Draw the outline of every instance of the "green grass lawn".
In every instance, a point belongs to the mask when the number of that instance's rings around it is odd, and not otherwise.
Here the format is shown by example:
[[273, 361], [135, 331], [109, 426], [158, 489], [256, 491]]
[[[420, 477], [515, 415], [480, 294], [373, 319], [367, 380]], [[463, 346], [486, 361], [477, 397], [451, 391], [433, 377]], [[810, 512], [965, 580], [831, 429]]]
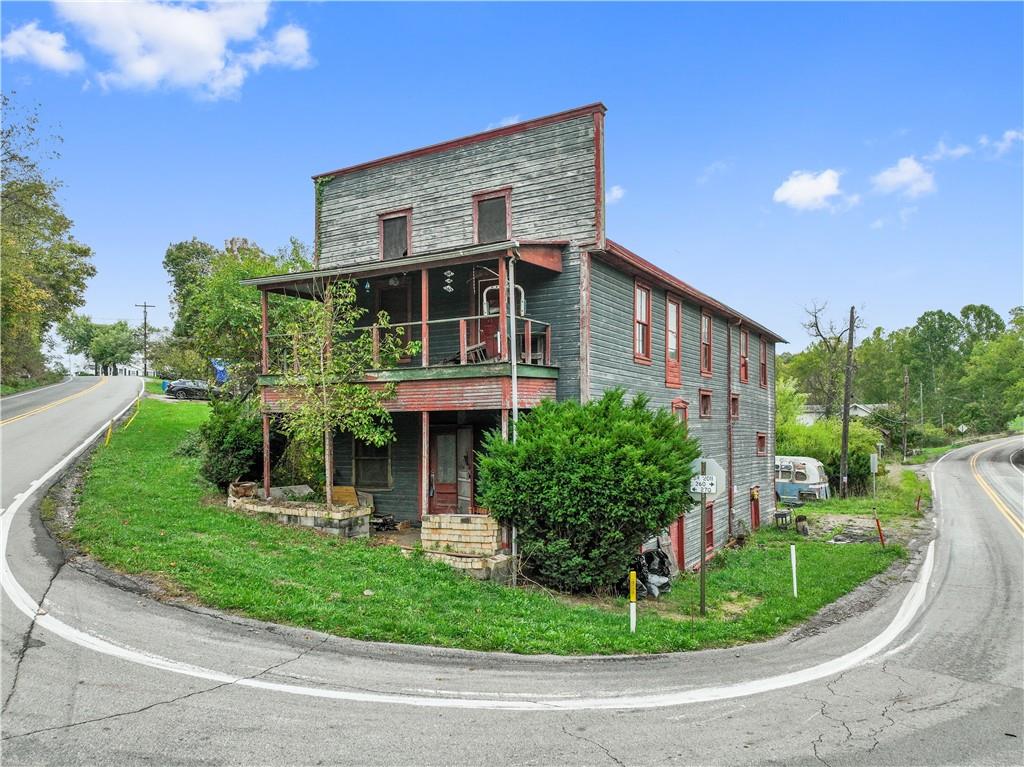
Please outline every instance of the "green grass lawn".
[[913, 470], [898, 469], [878, 478], [877, 497], [871, 495], [854, 497], [843, 499], [836, 497], [826, 500], [807, 503], [795, 513], [810, 515], [851, 515], [872, 517], [874, 508], [878, 509], [878, 515], [881, 519], [910, 518], [918, 518], [923, 515], [917, 513], [916, 506], [917, 497], [921, 495], [921, 507], [923, 512], [931, 503], [931, 490], [928, 481], [917, 476]]
[[150, 394], [163, 395], [162, 383], [162, 379], [155, 379], [147, 378], [145, 381], [145, 391]]
[[[698, 578], [685, 574], [662, 600], [641, 603], [638, 633], [629, 635], [626, 602], [620, 599], [568, 599], [535, 589], [516, 589], [475, 581], [423, 556], [404, 557], [397, 548], [346, 540], [283, 526], [202, 502], [212, 489], [197, 480], [197, 460], [171, 455], [188, 433], [208, 416], [208, 406], [198, 403], [166, 403], [147, 398], [131, 428], [116, 431], [111, 446], [97, 449], [83, 490], [73, 538], [91, 555], [120, 571], [148, 575], [215, 608], [353, 638], [523, 653], [590, 654], [661, 652], [723, 646], [771, 637], [802, 621], [904, 555], [902, 549], [865, 544], [833, 545], [766, 528], [745, 547], [719, 555], [707, 572], [709, 616], [701, 620], [697, 615]], [[800, 599], [791, 596], [789, 543], [797, 544], [800, 579]]]

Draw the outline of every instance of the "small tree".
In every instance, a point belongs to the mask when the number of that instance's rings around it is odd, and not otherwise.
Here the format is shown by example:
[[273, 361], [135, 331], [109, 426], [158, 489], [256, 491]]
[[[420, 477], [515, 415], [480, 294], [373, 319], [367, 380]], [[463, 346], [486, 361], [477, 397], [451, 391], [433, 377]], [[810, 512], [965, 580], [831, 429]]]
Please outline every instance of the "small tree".
[[499, 431], [490, 432], [485, 438], [478, 472], [480, 501], [498, 520], [517, 526], [517, 538], [526, 568], [537, 581], [561, 590], [576, 592], [608, 587], [620, 579], [644, 540], [658, 533], [692, 506], [688, 491], [692, 462], [700, 453], [697, 442], [687, 437], [686, 426], [665, 410], [650, 410], [646, 396], [640, 395], [627, 405], [623, 390], [611, 390], [598, 401], [587, 403], [545, 401], [519, 421], [515, 443], [504, 440]]
[[372, 388], [365, 382], [367, 370], [392, 368], [400, 359], [418, 353], [420, 342], [406, 342], [403, 327], [392, 329], [387, 312], [380, 312], [371, 331], [356, 326], [367, 310], [358, 306], [355, 284], [350, 281], [325, 281], [318, 287], [322, 301], [308, 301], [298, 318], [289, 323], [286, 330], [293, 338], [294, 365], [282, 374], [282, 384], [289, 392], [288, 404], [283, 415], [284, 429], [292, 438], [309, 444], [323, 439], [325, 458], [325, 497], [330, 507], [333, 466], [332, 435], [336, 432], [350, 433], [357, 439], [379, 447], [394, 439], [391, 416], [383, 404], [395, 394], [395, 383], [375, 384]]

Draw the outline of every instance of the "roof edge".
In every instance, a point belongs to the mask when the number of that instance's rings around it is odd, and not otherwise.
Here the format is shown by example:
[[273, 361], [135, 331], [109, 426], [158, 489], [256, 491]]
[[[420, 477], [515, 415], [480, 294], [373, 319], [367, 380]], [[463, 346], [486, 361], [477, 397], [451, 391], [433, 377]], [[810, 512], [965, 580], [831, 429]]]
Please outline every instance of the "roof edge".
[[596, 112], [604, 113], [608, 110], [602, 102], [596, 102], [584, 106], [485, 131], [406, 151], [350, 166], [312, 175], [313, 180], [329, 177], [344, 175], [362, 170], [477, 143], [504, 136], [511, 135], [538, 127], [592, 114]]
[[682, 280], [650, 262], [611, 239], [607, 239], [605, 253], [618, 258], [640, 271], [645, 273], [668, 285], [678, 292], [733, 319], [738, 320], [758, 330], [776, 342], [787, 343], [786, 339], [738, 311], [698, 290]]

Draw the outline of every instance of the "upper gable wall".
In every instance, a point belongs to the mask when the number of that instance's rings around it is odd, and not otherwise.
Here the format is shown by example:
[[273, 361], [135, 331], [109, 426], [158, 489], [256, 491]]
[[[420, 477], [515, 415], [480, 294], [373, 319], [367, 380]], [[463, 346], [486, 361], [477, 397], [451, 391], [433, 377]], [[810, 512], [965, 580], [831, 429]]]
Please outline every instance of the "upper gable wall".
[[434, 152], [339, 174], [324, 185], [318, 223], [319, 267], [325, 268], [379, 261], [378, 214], [412, 207], [412, 254], [466, 245], [473, 243], [473, 193], [511, 186], [511, 227], [513, 239], [564, 239], [587, 245], [598, 241], [602, 217], [597, 190], [599, 174], [599, 139], [595, 137], [595, 115], [587, 114]]

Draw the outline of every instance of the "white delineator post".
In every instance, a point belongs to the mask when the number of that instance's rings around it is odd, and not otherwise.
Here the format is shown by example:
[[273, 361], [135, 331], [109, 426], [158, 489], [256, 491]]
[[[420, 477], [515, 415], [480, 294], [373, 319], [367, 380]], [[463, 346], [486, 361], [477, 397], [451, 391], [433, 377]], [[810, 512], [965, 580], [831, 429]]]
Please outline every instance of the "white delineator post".
[[797, 575], [796, 552], [795, 544], [791, 544], [791, 566], [792, 572], [793, 594], [794, 598], [798, 597], [797, 584]]
[[633, 634], [636, 630], [637, 615], [636, 608], [636, 594], [637, 576], [635, 570], [631, 570], [629, 575], [630, 593], [629, 615], [630, 619], [630, 633]]

